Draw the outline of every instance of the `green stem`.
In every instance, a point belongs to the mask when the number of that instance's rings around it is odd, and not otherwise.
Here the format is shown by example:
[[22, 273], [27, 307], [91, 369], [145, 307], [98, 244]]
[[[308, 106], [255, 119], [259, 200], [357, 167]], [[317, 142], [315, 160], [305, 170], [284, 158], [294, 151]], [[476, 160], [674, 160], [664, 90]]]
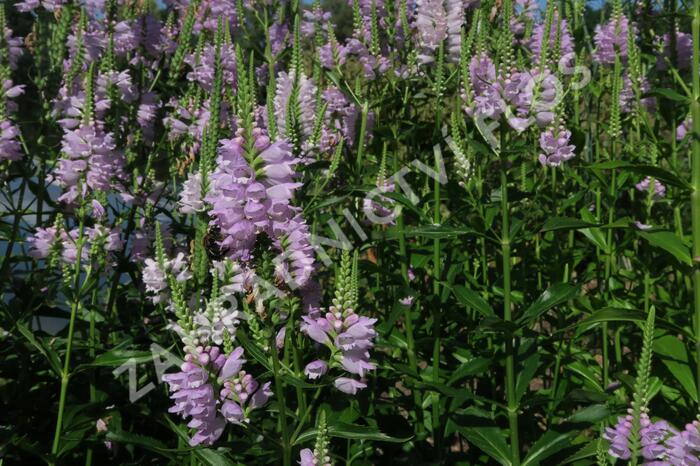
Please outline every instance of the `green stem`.
[[[609, 228], [607, 231], [606, 241], [606, 245], [608, 249], [606, 257], [604, 278], [605, 282], [605, 288], [609, 303], [612, 299], [612, 291], [610, 285], [614, 264], [613, 229]], [[602, 345], [603, 387], [607, 387], [609, 383], [609, 331], [608, 322], [602, 323]], [[610, 192], [610, 204], [608, 207], [608, 223], [612, 224], [614, 220], [615, 201], [617, 193], [616, 186], [616, 170], [612, 169]], [[616, 155], [616, 145], [613, 140], [612, 147], [611, 159], [614, 160]]]
[[[441, 246], [440, 239], [435, 239], [433, 243], [433, 294], [436, 299], [436, 305], [433, 318], [434, 327], [433, 334], [434, 338], [433, 353], [433, 383], [439, 384], [441, 340], [440, 330], [442, 313], [440, 307], [440, 291], [441, 265]], [[436, 450], [439, 456], [441, 451], [442, 436], [439, 428], [440, 420], [440, 400], [437, 392], [433, 392], [432, 397], [432, 426]], [[436, 225], [440, 224], [441, 219], [440, 212], [440, 204], [441, 196], [439, 178], [434, 179], [434, 198], [433, 221]], [[441, 169], [436, 166], [436, 170]]]
[[694, 0], [693, 7], [692, 32], [693, 38], [693, 79], [692, 83], [693, 97], [691, 105], [693, 124], [692, 147], [692, 183], [691, 202], [693, 257], [694, 268], [693, 272], [694, 294], [694, 323], [696, 363], [696, 386], [700, 396], [700, 138], [700, 82], [700, 0]]
[[[301, 367], [301, 361], [297, 342], [293, 340], [297, 335], [294, 332], [293, 323], [300, 319], [298, 315], [301, 307], [294, 303], [291, 310], [290, 315], [285, 325], [285, 338], [283, 346], [284, 350], [284, 366], [293, 368], [294, 375], [298, 377], [303, 375]], [[297, 400], [297, 416], [304, 412], [306, 405], [304, 394], [301, 386], [296, 386], [295, 389]]]
[[[555, 400], [558, 387], [561, 365], [561, 361], [563, 353], [564, 340], [562, 338], [559, 342], [555, 360], [555, 368], [553, 376], [552, 387], [550, 392], [551, 394], [551, 399], [548, 406], [549, 413], [548, 418], [552, 417], [555, 406]], [[566, 261], [564, 274], [563, 283], [568, 283], [571, 279], [571, 275], [573, 268], [573, 256], [570, 261], [572, 262]], [[568, 249], [569, 251], [573, 250], [574, 244], [574, 238], [573, 231], [570, 231], [568, 237]], [[560, 315], [559, 317], [560, 320], [559, 325], [560, 329], [564, 326]]]
[[[644, 307], [645, 315], [648, 315], [650, 307], [651, 279], [650, 267], [647, 264], [644, 274], [644, 280], [643, 284], [644, 288]], [[649, 223], [651, 215], [651, 209], [653, 201], [652, 198], [654, 190], [654, 185], [655, 181], [653, 179], [650, 187], [648, 199], [647, 204], [647, 213], [645, 218], [645, 222]]]
[[[292, 344], [292, 354], [294, 371], [297, 376], [303, 374], [301, 367], [301, 358], [299, 352], [299, 348], [297, 344]], [[306, 399], [303, 391], [301, 387], [296, 387], [296, 391], [298, 407], [298, 412], [300, 413], [305, 411], [306, 407]], [[287, 329], [287, 335], [293, 335], [293, 327], [291, 323]]]
[[538, 290], [541, 290], [543, 286], [542, 273], [542, 269], [539, 265], [541, 260], [541, 242], [540, 233], [538, 232], [535, 236], [535, 255], [536, 261], [538, 265], [537, 270], [537, 282]]
[[[404, 323], [406, 338], [407, 359], [412, 370], [418, 371], [418, 365], [416, 356], [414, 331], [412, 315], [412, 306], [405, 306], [404, 315]], [[404, 217], [402, 211], [397, 218], [397, 227], [399, 234], [399, 254], [401, 258], [401, 271], [404, 282], [408, 287], [410, 281], [408, 276], [409, 264], [409, 258], [404, 231]], [[415, 413], [416, 416], [415, 429], [416, 434], [422, 433], [423, 429], [422, 410], [416, 408]], [[413, 390], [414, 403], [417, 408], [422, 406], [422, 398], [420, 390]], [[398, 149], [393, 160], [393, 169], [394, 173], [398, 172], [398, 166], [400, 153]], [[394, 139], [398, 141], [398, 128], [393, 127]]]
[[273, 370], [275, 385], [279, 414], [279, 420], [282, 437], [283, 461], [283, 466], [291, 466], [291, 444], [289, 440], [289, 435], [286, 412], [287, 412], [284, 388], [283, 382], [281, 376], [281, 370], [276, 348], [274, 331], [270, 343], [273, 366]]
[[[36, 216], [36, 225], [42, 225], [42, 221], [44, 204], [44, 198], [45, 188], [43, 183], [38, 183], [38, 185], [36, 197], [37, 201]], [[39, 178], [41, 180], [45, 179], [46, 175], [46, 162], [43, 158], [40, 163]]]
[[311, 402], [303, 412], [302, 416], [298, 422], [297, 427], [293, 433], [291, 437], [290, 442], [293, 444], [296, 440], [304, 427], [307, 420], [319, 397], [321, 392], [321, 388], [317, 388], [313, 398]]
[[361, 109], [361, 118], [359, 136], [357, 143], [356, 173], [357, 178], [358, 176], [358, 181], [361, 181], [362, 171], [362, 166], [365, 147], [366, 132], [368, 117], [369, 110], [369, 106], [368, 102], [364, 102]]
[[601, 336], [602, 340], [602, 354], [603, 376], [603, 387], [607, 387], [609, 378], [609, 364], [608, 360], [609, 356], [609, 345], [608, 336], [609, 332], [608, 323], [606, 322], [602, 324]]
[[[511, 295], [511, 259], [510, 216], [508, 199], [507, 176], [507, 156], [501, 155], [500, 165], [501, 199], [502, 227], [501, 241], [503, 276], [504, 304], [503, 317], [506, 322], [512, 322]], [[505, 346], [506, 358], [506, 375], [505, 386], [511, 445], [511, 459], [513, 466], [519, 466], [520, 462], [519, 434], [518, 425], [518, 408], [515, 393], [514, 354], [514, 338], [508, 338]], [[505, 147], [502, 140], [501, 148], [502, 152]]]
[[548, 413], [547, 418], [551, 420], [556, 406], [556, 396], [559, 383], [559, 376], [561, 369], [562, 350], [563, 350], [564, 341], [560, 339], [558, 346], [557, 353], [555, 359], [555, 366], [553, 376], [552, 384], [550, 392], [550, 400], [548, 404]]
[[70, 361], [72, 349], [76, 317], [80, 302], [80, 292], [81, 258], [84, 240], [84, 220], [81, 215], [79, 231], [76, 247], [76, 260], [74, 269], [73, 286], [74, 297], [71, 309], [67, 341], [66, 352], [64, 359], [64, 366], [61, 375], [61, 382], [58, 411], [53, 441], [52, 448], [52, 455], [56, 455], [59, 448], [62, 430], [62, 425], [66, 399], [68, 384], [70, 377]]
[[[92, 292], [90, 313], [89, 332], [89, 355], [92, 362], [95, 358], [95, 353], [96, 341], [95, 337], [96, 331], [95, 322], [96, 306], [98, 289], [96, 286]], [[91, 404], [95, 402], [97, 397], [94, 372], [90, 372], [90, 381], [89, 398]], [[87, 451], [85, 465], [87, 466], [91, 466], [93, 457], [93, 450], [90, 446]]]

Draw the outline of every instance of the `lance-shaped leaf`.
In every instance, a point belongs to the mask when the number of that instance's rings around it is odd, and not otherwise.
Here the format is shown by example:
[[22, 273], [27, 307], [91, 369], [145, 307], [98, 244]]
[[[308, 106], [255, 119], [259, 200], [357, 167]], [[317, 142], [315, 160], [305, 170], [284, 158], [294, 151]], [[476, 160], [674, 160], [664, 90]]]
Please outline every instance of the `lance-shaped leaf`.
[[487, 317], [495, 317], [496, 315], [494, 311], [488, 303], [477, 293], [466, 285], [457, 285], [453, 287], [453, 291], [458, 300], [463, 304], [468, 306], [474, 309], [481, 314]]
[[557, 283], [549, 288], [527, 309], [523, 313], [516, 321], [519, 326], [526, 326], [535, 320], [540, 316], [552, 308], [569, 300], [573, 299], [578, 296], [579, 291], [578, 287], [569, 284], [561, 283]]
[[[540, 437], [530, 448], [527, 455], [521, 464], [523, 466], [534, 466], [542, 464], [545, 460], [571, 444], [572, 432], [558, 432], [550, 430]], [[552, 464], [547, 462], [543, 464]]]
[[[332, 437], [356, 440], [369, 440], [393, 443], [404, 443], [410, 440], [412, 437], [403, 438], [393, 437], [381, 432], [378, 428], [369, 426], [363, 426], [341, 422], [329, 422], [327, 429], [327, 434]], [[293, 444], [301, 444], [316, 438], [318, 429], [314, 428], [306, 431], [300, 434]]]
[[677, 234], [669, 231], [654, 231], [652, 232], [638, 231], [638, 235], [647, 241], [653, 246], [663, 249], [671, 254], [681, 262], [692, 267], [692, 260], [689, 248]]
[[483, 427], [471, 428], [459, 428], [458, 431], [471, 443], [496, 461], [503, 466], [510, 466], [512, 463], [510, 459], [510, 453], [501, 430], [496, 427]]

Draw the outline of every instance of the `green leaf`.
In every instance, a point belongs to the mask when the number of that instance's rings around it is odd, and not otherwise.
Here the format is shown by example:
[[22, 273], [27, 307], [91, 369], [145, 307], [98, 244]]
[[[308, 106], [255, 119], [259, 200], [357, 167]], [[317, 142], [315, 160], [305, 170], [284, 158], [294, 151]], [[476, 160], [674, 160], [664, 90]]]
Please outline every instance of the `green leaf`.
[[637, 234], [647, 241], [653, 246], [661, 248], [668, 252], [681, 262], [686, 264], [692, 267], [692, 260], [689, 247], [685, 244], [677, 234], [669, 231], [658, 231], [652, 232], [638, 231]]
[[549, 218], [542, 227], [540, 231], [542, 232], [560, 230], [580, 229], [600, 226], [600, 225], [569, 217], [556, 217], [552, 218]]
[[649, 386], [648, 393], [649, 399], [653, 399], [661, 390], [661, 389], [664, 385], [660, 378], [658, 377], [651, 377], [649, 382]]
[[608, 252], [609, 247], [605, 238], [600, 228], [584, 228], [580, 230], [583, 235], [602, 251], [606, 253]]
[[[430, 219], [426, 216], [424, 212], [417, 208], [415, 202], [412, 202], [408, 197], [403, 194], [399, 192], [382, 192], [382, 196], [393, 200], [400, 204], [402, 208], [407, 209], [416, 214], [418, 218], [424, 221], [430, 221]], [[372, 186], [372, 187], [364, 192], [368, 192], [377, 187]]]
[[251, 356], [268, 370], [272, 372], [272, 365], [268, 358], [262, 350], [252, 341], [248, 337], [244, 332], [238, 331], [236, 334], [236, 339], [240, 342], [246, 353]]
[[435, 392], [445, 395], [447, 397], [453, 398], [458, 397], [465, 392], [465, 389], [462, 387], [457, 388], [448, 386], [444, 384], [440, 383], [425, 381], [416, 381], [413, 385], [416, 389]]
[[125, 431], [108, 431], [106, 435], [106, 439], [116, 443], [137, 445], [146, 449], [167, 457], [173, 459], [174, 457], [173, 453], [177, 453], [178, 449], [170, 449], [163, 443], [159, 440], [154, 438]]
[[60, 376], [62, 372], [61, 362], [56, 351], [34, 336], [33, 332], [22, 323], [17, 322], [16, 327], [29, 343], [37, 349], [47, 360], [50, 366], [55, 373]]
[[584, 364], [580, 361], [576, 361], [572, 363], [565, 366], [565, 370], [571, 371], [580, 376], [584, 381], [588, 387], [598, 392], [604, 392], [603, 387], [602, 387], [597, 373], [593, 371], [592, 367]]
[[659, 88], [655, 88], [648, 92], [648, 95], [652, 95], [665, 98], [670, 100], [687, 103], [691, 100], [687, 97], [671, 89]]
[[305, 213], [308, 213], [337, 204], [344, 202], [349, 196], [348, 194], [340, 196], [332, 196], [325, 198], [321, 201], [306, 207]]
[[[37, 440], [31, 440], [26, 434], [21, 436], [13, 435], [9, 442], [10, 444], [27, 453], [36, 457], [36, 459], [41, 460], [47, 464], [55, 464], [56, 462], [54, 457], [49, 454], [44, 453], [46, 450]], [[24, 460], [24, 464], [31, 464], [30, 459], [26, 458]]]
[[153, 360], [153, 354], [149, 351], [115, 349], [98, 355], [93, 362], [87, 365], [96, 366], [117, 367], [133, 359], [133, 362], [140, 363], [149, 362]]
[[[383, 433], [378, 428], [367, 426], [363, 426], [341, 422], [336, 422], [328, 424], [328, 435], [332, 437], [356, 440], [369, 440], [393, 443], [405, 443], [413, 437], [403, 438], [392, 437]], [[306, 431], [299, 435], [293, 445], [301, 444], [316, 438], [317, 434], [317, 429], [313, 428]]]
[[579, 292], [578, 287], [564, 283], [557, 283], [546, 290], [523, 314], [517, 321], [518, 326], [523, 326], [527, 325], [535, 320], [550, 309], [560, 304], [577, 297]]
[[510, 466], [512, 463], [510, 459], [510, 453], [502, 432], [496, 427], [483, 427], [473, 428], [458, 428], [458, 431], [471, 443], [503, 466]]
[[690, 188], [689, 184], [683, 178], [660, 167], [654, 165], [644, 164], [637, 164], [621, 160], [612, 160], [593, 164], [588, 166], [589, 169], [600, 170], [619, 169], [637, 174], [643, 176], [649, 176], [666, 184], [681, 188], [686, 190]]
[[693, 373], [689, 364], [688, 352], [685, 344], [674, 335], [664, 335], [654, 341], [653, 347], [655, 356], [665, 365], [681, 386], [694, 402], [697, 402], [697, 391]]
[[[607, 307], [597, 311], [587, 318], [569, 327], [558, 331], [565, 332], [574, 329], [580, 334], [589, 330], [604, 322], [646, 322], [646, 316], [643, 312], [633, 309]], [[684, 329], [663, 319], [657, 318], [655, 322], [656, 327], [666, 329], [682, 335], [690, 341], [696, 340], [693, 335]]]
[[330, 382], [313, 384], [299, 378], [293, 375], [289, 374], [284, 374], [280, 376], [287, 384], [304, 389], [317, 389], [330, 384]]
[[209, 448], [204, 448], [202, 449], [196, 449], [195, 452], [197, 456], [201, 459], [204, 464], [211, 466], [231, 466], [237, 464], [230, 460], [222, 453], [216, 450]]
[[398, 236], [399, 233], [403, 233], [406, 238], [416, 236], [434, 239], [441, 239], [453, 237], [457, 237], [469, 234], [477, 234], [476, 230], [466, 227], [452, 227], [437, 225], [429, 225], [423, 226], [405, 228], [402, 230], [396, 229], [391, 232], [393, 237], [394, 232]]
[[518, 372], [516, 383], [515, 392], [516, 402], [520, 401], [529, 387], [531, 380], [539, 367], [540, 357], [539, 352], [534, 352], [526, 359]]
[[511, 335], [517, 331], [518, 327], [515, 323], [511, 322], [507, 322], [498, 317], [495, 316], [482, 319], [479, 325], [479, 331], [484, 331], [491, 332], [502, 333], [506, 335]]
[[[262, 349], [243, 332], [239, 331], [236, 335], [237, 340], [240, 342], [246, 353], [250, 355], [270, 372], [272, 372], [272, 365]], [[327, 383], [312, 384], [289, 373], [285, 373], [280, 376], [287, 384], [304, 389], [315, 389], [329, 384]]]
[[462, 379], [469, 376], [486, 373], [493, 363], [493, 359], [491, 358], [477, 357], [464, 363], [457, 369], [453, 372], [447, 383], [447, 385], [451, 386]]
[[538, 465], [544, 460], [570, 445], [571, 433], [563, 433], [552, 431], [548, 431], [543, 435], [530, 448], [527, 455], [521, 464], [521, 466], [534, 466]]
[[70, 430], [66, 429], [61, 437], [61, 446], [57, 454], [57, 457], [62, 457], [79, 447], [83, 442], [87, 433], [94, 431], [94, 420], [91, 420], [90, 424], [79, 429]]
[[456, 297], [461, 303], [474, 309], [481, 314], [487, 317], [495, 317], [496, 314], [489, 304], [477, 293], [467, 286], [461, 285], [457, 285], [453, 287], [453, 291]]
[[593, 404], [577, 411], [565, 420], [569, 423], [596, 423], [601, 421], [607, 417], [610, 413], [608, 407], [603, 404]]
[[561, 464], [563, 465], [572, 463], [577, 462], [596, 455], [598, 447], [598, 440], [593, 440], [587, 444], [582, 448], [572, 455], [563, 460]]

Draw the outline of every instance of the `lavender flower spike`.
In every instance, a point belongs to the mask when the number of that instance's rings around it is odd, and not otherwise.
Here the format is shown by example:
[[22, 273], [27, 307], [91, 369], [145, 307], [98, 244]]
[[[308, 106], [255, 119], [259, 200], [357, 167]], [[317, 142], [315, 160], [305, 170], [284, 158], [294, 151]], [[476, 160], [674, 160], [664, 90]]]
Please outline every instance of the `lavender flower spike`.
[[[573, 38], [570, 33], [566, 19], [559, 18], [559, 13], [555, 10], [552, 17], [552, 22], [549, 36], [548, 50], [552, 50], [555, 46], [557, 34], [560, 34], [560, 55], [563, 56], [574, 52], [574, 43]], [[527, 45], [537, 63], [539, 60], [544, 40], [544, 35], [545, 23], [539, 23], [534, 29], [530, 40]]]
[[561, 126], [557, 128], [550, 127], [540, 135], [540, 146], [543, 151], [539, 156], [539, 160], [542, 165], [547, 166], [556, 167], [569, 160], [575, 156], [574, 150], [575, 146], [568, 144], [572, 133]]
[[645, 179], [635, 185], [636, 189], [642, 192], [646, 191], [647, 192], [653, 190], [653, 200], [659, 200], [665, 197], [666, 187], [659, 181], [647, 176]]
[[610, 447], [608, 453], [615, 458], [624, 459], [630, 459], [631, 453], [629, 446], [629, 437], [633, 427], [631, 414], [626, 416], [618, 418], [618, 422], [614, 428], [606, 428], [603, 438], [610, 443]]
[[187, 179], [183, 184], [183, 189], [180, 195], [179, 203], [180, 212], [184, 214], [193, 214], [204, 210], [204, 203], [202, 199], [202, 178], [201, 173], [197, 172], [190, 173]]
[[418, 57], [420, 62], [426, 64], [434, 61], [434, 56], [441, 42], [447, 37], [448, 31], [448, 16], [444, 6], [442, 0], [418, 0], [415, 25], [418, 32], [419, 47], [423, 50]]
[[190, 445], [195, 446], [200, 444], [211, 445], [222, 435], [225, 425], [225, 419], [219, 415], [217, 409], [217, 399], [212, 385], [209, 380], [209, 369], [216, 371], [224, 364], [225, 356], [215, 347], [197, 355], [189, 354], [187, 355], [179, 373], [163, 375], [163, 380], [170, 385], [171, 397], [175, 403], [168, 411], [179, 414], [184, 418], [192, 418], [187, 426], [196, 430], [196, 434], [190, 439]]
[[625, 63], [628, 55], [628, 27], [634, 28], [634, 25], [630, 25], [627, 17], [622, 15], [611, 18], [606, 24], [596, 26], [594, 39], [596, 46], [595, 52], [593, 54], [593, 59], [600, 64], [609, 65], [614, 64], [616, 55]]

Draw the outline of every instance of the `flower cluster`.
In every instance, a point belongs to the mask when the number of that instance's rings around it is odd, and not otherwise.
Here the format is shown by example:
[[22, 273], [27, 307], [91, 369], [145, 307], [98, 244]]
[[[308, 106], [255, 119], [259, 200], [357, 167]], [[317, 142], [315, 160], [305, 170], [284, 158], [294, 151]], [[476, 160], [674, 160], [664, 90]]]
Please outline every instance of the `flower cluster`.
[[301, 449], [299, 463], [302, 466], [332, 466], [333, 464], [330, 455], [330, 449], [325, 411], [322, 410], [317, 417], [317, 428], [316, 441], [313, 449], [309, 448]]
[[163, 380], [169, 384], [174, 405], [168, 410], [190, 420], [187, 426], [196, 430], [190, 441], [190, 445], [212, 445], [222, 434], [227, 423], [238, 424], [248, 422], [250, 412], [255, 409], [264, 405], [272, 394], [269, 387], [269, 382], [261, 386], [251, 375], [246, 373], [243, 367], [246, 361], [242, 359], [243, 349], [239, 347], [225, 355], [218, 346], [197, 348], [195, 352], [187, 354], [179, 372], [163, 375]]
[[118, 186], [116, 180], [124, 178], [124, 160], [122, 152], [116, 149], [112, 135], [104, 132], [96, 125], [90, 123], [84, 124], [73, 130], [67, 128], [63, 141], [63, 152], [66, 156], [60, 160], [58, 166], [52, 176], [67, 191], [59, 198], [62, 202], [73, 204], [80, 196], [84, 196], [88, 193], [88, 189], [94, 191], [107, 191]]
[[418, 59], [423, 63], [428, 63], [434, 61], [435, 53], [438, 47], [443, 41], [447, 37], [448, 25], [447, 13], [442, 0], [419, 0], [417, 3], [416, 18], [416, 25], [418, 32], [418, 39], [422, 52]]
[[315, 310], [302, 317], [301, 330], [313, 340], [327, 348], [330, 352], [329, 362], [317, 359], [306, 366], [305, 373], [310, 379], [316, 379], [322, 376], [331, 368], [339, 368], [351, 374], [358, 375], [359, 379], [341, 376], [336, 378], [334, 384], [337, 389], [345, 393], [354, 394], [366, 387], [365, 378], [367, 372], [375, 369], [375, 365], [370, 360], [369, 350], [374, 346], [374, 340], [377, 334], [374, 326], [376, 319], [358, 315], [355, 311], [357, 304], [357, 291], [356, 278], [351, 270], [349, 255], [344, 254], [335, 297], [325, 313], [320, 310]]
[[[637, 97], [630, 77], [627, 73], [623, 76], [622, 87], [620, 90], [620, 109], [622, 113], [631, 112], [634, 108], [634, 104]], [[640, 96], [650, 91], [650, 86], [646, 76], [640, 76], [638, 79], [637, 85]], [[640, 97], [640, 103], [643, 108], [650, 112], [653, 112], [656, 104], [654, 97]]]
[[322, 135], [322, 140], [326, 140], [325, 146], [331, 147], [336, 145], [338, 142], [331, 139], [338, 133], [346, 142], [351, 147], [355, 146], [356, 140], [358, 117], [360, 113], [358, 106], [354, 104], [338, 89], [334, 87], [329, 87], [323, 92], [322, 97], [327, 105], [326, 116], [330, 130]]
[[[549, 41], [546, 45], [548, 50], [553, 50], [557, 44], [557, 37], [559, 37], [559, 53], [564, 56], [574, 53], [574, 42], [569, 29], [566, 19], [559, 18], [559, 12], [555, 10], [553, 14], [552, 21], [549, 33]], [[535, 26], [529, 41], [527, 45], [538, 63], [543, 49], [544, 36], [546, 27], [545, 23], [540, 23]]]
[[[203, 50], [189, 55], [184, 60], [191, 68], [187, 75], [187, 79], [192, 83], [197, 83], [205, 91], [210, 92], [213, 90], [216, 62], [216, 55], [215, 45], [210, 43], [204, 46]], [[237, 74], [235, 58], [235, 52], [231, 44], [222, 44], [220, 52], [223, 82], [225, 85], [236, 87], [236, 82]]]
[[294, 167], [298, 162], [291, 152], [291, 147], [284, 141], [272, 142], [262, 129], [256, 127], [252, 133], [254, 154], [246, 153], [242, 128], [234, 139], [223, 140], [220, 147], [216, 170], [210, 176], [211, 188], [204, 200], [211, 205], [210, 216], [223, 237], [220, 246], [231, 259], [250, 261], [258, 234], [264, 234], [271, 239], [279, 252], [283, 266], [278, 274], [278, 278], [286, 280], [292, 277], [297, 286], [304, 286], [314, 269], [313, 249], [310, 242], [310, 234], [304, 220], [291, 202], [294, 191], [301, 185], [294, 181], [295, 176]]
[[594, 39], [596, 47], [593, 57], [596, 62], [605, 65], [611, 65], [615, 63], [615, 58], [618, 57], [621, 62], [625, 62], [628, 57], [628, 36], [630, 27], [634, 30], [635, 26], [630, 24], [628, 18], [621, 14], [615, 14], [606, 24], [596, 26]]
[[[305, 152], [311, 149], [311, 138], [316, 125], [316, 103], [317, 89], [313, 81], [305, 76], [303, 72], [298, 73], [293, 69], [288, 73], [282, 70], [278, 75], [276, 81], [277, 87], [274, 99], [274, 111], [277, 127], [282, 135], [288, 139], [298, 137]], [[297, 86], [297, 108], [290, 107], [290, 97]], [[290, 119], [289, 111], [300, 113]], [[291, 128], [292, 123], [296, 124], [298, 128]]]
[[82, 234], [79, 228], [68, 230], [54, 226], [44, 228], [38, 227], [34, 234], [26, 239], [30, 247], [29, 255], [36, 259], [47, 259], [53, 257], [60, 257], [62, 262], [68, 264], [75, 264], [80, 250], [81, 266], [86, 267], [91, 255], [100, 254], [104, 255], [110, 252], [115, 252], [121, 250], [123, 245], [118, 228], [108, 228], [99, 224], [85, 228]]
[[157, 234], [158, 260], [147, 259], [143, 275], [147, 290], [155, 302], [168, 301], [168, 308], [177, 319], [168, 326], [180, 336], [185, 354], [185, 360], [177, 373], [163, 375], [163, 380], [170, 385], [171, 397], [174, 403], [170, 411], [190, 420], [187, 426], [196, 430], [190, 441], [191, 445], [210, 445], [222, 435], [226, 423], [239, 425], [246, 424], [252, 411], [264, 405], [272, 394], [269, 383], [260, 384], [242, 368], [246, 362], [242, 347], [232, 348], [238, 326], [247, 318], [239, 309], [234, 295], [243, 289], [245, 282], [240, 266], [228, 260], [216, 262], [209, 272], [218, 285], [212, 292], [204, 307], [194, 311], [189, 307], [197, 301], [185, 299], [188, 280], [194, 279], [183, 253], [179, 253], [172, 261], [164, 258], [160, 235]]
[[666, 191], [665, 185], [658, 180], [653, 179], [648, 176], [645, 179], [635, 185], [636, 189], [641, 192], [650, 192], [654, 200], [658, 200], [665, 197]]
[[569, 160], [575, 156], [575, 146], [569, 144], [571, 136], [571, 132], [560, 125], [558, 128], [550, 127], [544, 132], [540, 134], [540, 147], [543, 151], [539, 156], [538, 160], [542, 165], [547, 166], [556, 167]]
[[189, 280], [192, 276], [185, 258], [184, 253], [180, 252], [175, 258], [170, 260], [166, 259], [161, 263], [157, 260], [149, 258], [144, 260], [143, 280], [145, 287], [150, 299], [155, 303], [161, 302], [168, 298], [167, 290], [169, 286], [168, 279], [168, 275], [172, 276], [176, 281], [181, 283]]
[[201, 349], [197, 355], [187, 354], [184, 362], [180, 368], [181, 372], [163, 375], [163, 380], [169, 384], [174, 404], [168, 411], [180, 415], [184, 418], [192, 418], [187, 426], [197, 430], [190, 441], [190, 445], [211, 444], [221, 436], [225, 427], [225, 419], [218, 414], [217, 403], [218, 399], [212, 382], [228, 360], [218, 347], [213, 348]]
[[540, 127], [544, 127], [553, 121], [559, 91], [556, 79], [546, 67], [542, 73], [537, 69], [530, 71], [507, 71], [497, 75], [495, 65], [489, 56], [483, 53], [472, 58], [469, 68], [470, 73], [471, 95], [469, 99], [473, 102], [472, 106], [466, 108], [467, 114], [471, 116], [497, 120], [503, 116], [508, 124], [517, 131], [523, 131], [534, 122]]
[[[345, 309], [342, 313], [336, 306], [331, 306], [325, 314], [317, 317], [304, 315], [301, 330], [315, 341], [328, 347], [333, 354], [339, 357], [341, 367], [346, 371], [360, 376], [360, 380], [347, 377], [338, 377], [335, 381], [336, 388], [348, 394], [353, 394], [367, 386], [363, 380], [366, 373], [374, 369], [374, 364], [369, 361], [369, 349], [373, 347], [376, 334], [374, 327], [376, 320], [355, 314], [351, 308]], [[308, 365], [305, 371], [310, 378], [317, 378], [326, 372], [328, 365], [322, 361], [314, 361]], [[337, 362], [334, 357], [333, 363]]]
[[21, 12], [28, 12], [33, 11], [41, 5], [45, 10], [52, 12], [61, 6], [64, 2], [61, 0], [24, 0], [15, 4], [15, 7]]
[[13, 100], [24, 93], [25, 85], [15, 85], [10, 76], [12, 70], [16, 69], [19, 57], [23, 53], [21, 37], [14, 37], [12, 30], [5, 26], [5, 17], [4, 12], [0, 16], [0, 27], [3, 31], [3, 39], [0, 43], [0, 90], [2, 94], [0, 98], [0, 162], [5, 160], [12, 161], [19, 160], [22, 156], [19, 128], [11, 119], [12, 114], [17, 110], [17, 105]]
[[610, 443], [608, 453], [615, 458], [628, 460], [632, 457], [631, 444], [630, 438], [634, 435], [639, 441], [640, 452], [645, 461], [644, 465], [659, 466], [687, 466], [700, 464], [700, 434], [698, 430], [700, 422], [695, 421], [686, 425], [684, 429], [679, 431], [664, 420], [654, 422], [650, 420], [648, 415], [645, 411], [640, 418], [638, 432], [635, 432], [634, 422], [631, 414], [619, 418], [616, 426], [607, 428], [603, 438]]
[[[487, 54], [483, 53], [472, 58], [469, 64], [470, 85], [465, 96], [469, 104], [465, 109], [467, 114], [478, 120], [483, 119], [498, 121], [503, 117], [507, 124], [518, 132], [522, 132], [533, 124], [540, 128], [549, 127], [540, 136], [540, 146], [544, 152], [539, 155], [539, 160], [542, 165], [557, 166], [573, 157], [575, 146], [569, 144], [571, 133], [561, 125], [557, 128], [553, 126], [558, 110], [557, 106], [561, 94], [561, 86], [557, 78], [545, 66], [543, 70], [521, 71], [514, 70], [499, 74], [494, 63]], [[491, 144], [498, 145], [498, 140], [492, 140]]]
[[671, 34], [667, 33], [657, 38], [658, 48], [656, 66], [657, 70], [664, 70], [668, 69], [668, 64], [673, 62], [675, 57], [675, 65], [679, 70], [687, 70], [691, 68], [692, 52], [692, 35], [684, 32], [676, 31], [675, 36], [675, 56], [672, 56], [671, 41]]

